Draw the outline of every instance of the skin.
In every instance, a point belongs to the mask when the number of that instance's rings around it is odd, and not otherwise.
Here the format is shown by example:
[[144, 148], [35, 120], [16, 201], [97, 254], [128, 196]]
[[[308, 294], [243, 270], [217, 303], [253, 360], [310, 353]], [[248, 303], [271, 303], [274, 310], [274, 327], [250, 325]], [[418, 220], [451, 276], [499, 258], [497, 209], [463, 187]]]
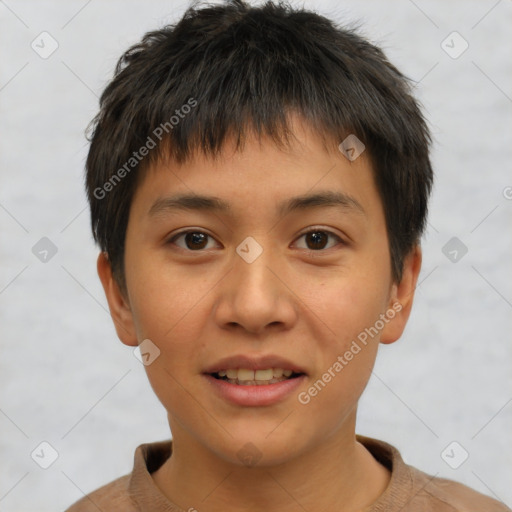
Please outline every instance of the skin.
[[[199, 154], [183, 165], [164, 161], [148, 170], [132, 201], [126, 237], [125, 258], [127, 293], [123, 294], [114, 280], [106, 254], [99, 254], [98, 270], [120, 340], [131, 347], [149, 338], [162, 352], [146, 369], [151, 385], [167, 411], [173, 438], [173, 455], [151, 476], [164, 495], [186, 510], [217, 512], [226, 510], [284, 512], [304, 510], [354, 512], [370, 505], [384, 492], [391, 474], [355, 438], [356, 405], [371, 375], [379, 343], [392, 343], [400, 337], [408, 319], [421, 263], [421, 252], [418, 246], [406, 258], [401, 283], [393, 283], [383, 207], [374, 182], [371, 165], [365, 153], [351, 163], [341, 152], [327, 151], [318, 137], [298, 118], [292, 118], [296, 141], [290, 150], [279, 149], [269, 140], [247, 137], [244, 149], [236, 153], [229, 142], [217, 160]], [[371, 326], [398, 301], [403, 308], [384, 327], [307, 405], [300, 404], [295, 393], [280, 403], [263, 407], [240, 407], [227, 402], [213, 392], [201, 372], [220, 359], [235, 354], [277, 354], [303, 367], [309, 376], [298, 391], [306, 391], [337, 360], [364, 329]], [[151, 218], [147, 214], [155, 200], [178, 192], [214, 195], [232, 203], [233, 214], [178, 210]], [[356, 199], [365, 211], [320, 207], [278, 216], [274, 205], [285, 198], [323, 190], [340, 191]], [[249, 235], [263, 247], [263, 253], [249, 265], [234, 250]], [[250, 441], [262, 456], [254, 467], [245, 466], [236, 454]], [[333, 233], [319, 250], [303, 233], [312, 227]], [[187, 242], [184, 236], [170, 241], [183, 228], [208, 233], [207, 243]]]

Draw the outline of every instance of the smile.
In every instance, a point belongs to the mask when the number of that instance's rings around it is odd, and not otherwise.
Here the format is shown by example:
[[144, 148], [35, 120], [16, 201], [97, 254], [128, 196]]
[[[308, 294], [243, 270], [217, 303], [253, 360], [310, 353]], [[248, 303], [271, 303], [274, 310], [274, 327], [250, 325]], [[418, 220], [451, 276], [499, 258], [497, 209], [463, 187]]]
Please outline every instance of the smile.
[[[225, 372], [223, 371], [211, 374], [212, 373], [203, 374], [215, 396], [226, 402], [239, 407], [247, 407], [268, 406], [273, 405], [296, 396], [300, 386], [304, 385], [307, 376], [304, 374], [294, 373], [288, 370], [287, 373], [291, 372], [289, 376], [283, 375], [264, 380], [256, 380], [252, 378], [249, 380], [243, 380], [253, 375], [243, 373], [245, 369], [231, 370], [236, 373], [236, 378], [229, 379], [227, 373], [222, 377], [218, 375]], [[265, 372], [265, 376], [270, 376], [270, 369], [266, 370], [258, 370]], [[238, 375], [242, 371], [242, 380], [239, 380]], [[256, 373], [256, 370], [249, 372]]]
[[290, 370], [285, 370], [281, 368], [273, 368], [258, 370], [245, 369], [241, 368], [239, 369], [233, 369], [221, 370], [212, 374], [215, 378], [223, 380], [231, 384], [242, 385], [265, 385], [274, 384], [301, 375]]
[[303, 386], [308, 378], [306, 368], [281, 356], [270, 354], [236, 354], [221, 359], [205, 368], [202, 374], [214, 396], [232, 405], [244, 407], [267, 406], [275, 404], [295, 396], [301, 386]]

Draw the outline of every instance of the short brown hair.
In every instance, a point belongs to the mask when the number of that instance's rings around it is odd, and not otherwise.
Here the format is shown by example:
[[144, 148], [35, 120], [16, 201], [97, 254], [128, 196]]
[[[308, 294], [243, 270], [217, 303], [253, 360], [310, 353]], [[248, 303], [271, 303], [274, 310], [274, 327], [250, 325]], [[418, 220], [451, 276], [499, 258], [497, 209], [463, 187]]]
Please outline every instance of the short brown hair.
[[212, 155], [219, 153], [227, 137], [234, 134], [240, 149], [244, 133], [251, 129], [260, 136], [267, 135], [279, 145], [287, 141], [290, 134], [288, 112], [297, 111], [323, 139], [338, 144], [349, 134], [355, 134], [365, 145], [373, 165], [375, 179], [385, 212], [394, 280], [400, 282], [405, 257], [419, 241], [426, 222], [428, 196], [432, 188], [433, 174], [429, 157], [430, 135], [417, 101], [413, 98], [410, 82], [387, 59], [382, 51], [349, 28], [343, 28], [319, 14], [270, 1], [258, 7], [251, 6], [241, 0], [228, 0], [222, 5], [189, 8], [178, 23], [147, 33], [140, 42], [126, 51], [118, 61], [113, 78], [101, 95], [99, 112], [91, 124], [93, 131], [86, 166], [86, 184], [94, 239], [108, 255], [116, 281], [126, 291], [124, 271], [124, 243], [131, 201], [144, 170], [164, 153], [183, 163], [197, 150]]

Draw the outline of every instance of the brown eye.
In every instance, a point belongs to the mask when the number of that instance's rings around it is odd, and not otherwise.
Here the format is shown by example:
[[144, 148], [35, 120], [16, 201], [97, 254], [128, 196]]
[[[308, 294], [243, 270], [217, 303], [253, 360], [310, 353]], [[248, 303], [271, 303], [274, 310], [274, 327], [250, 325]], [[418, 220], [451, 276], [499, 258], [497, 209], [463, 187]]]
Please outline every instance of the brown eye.
[[185, 246], [179, 244], [175, 244], [179, 247], [185, 250], [195, 251], [204, 249], [208, 243], [208, 239], [211, 238], [209, 234], [199, 231], [186, 231], [181, 233], [180, 233], [172, 238], [168, 243], [175, 243], [176, 239], [177, 240], [183, 237]]
[[[326, 243], [327, 243], [329, 236], [324, 233], [326, 232], [317, 231], [313, 231], [315, 232], [310, 232], [306, 234], [306, 242], [311, 249], [321, 249], [325, 248]], [[308, 244], [311, 243], [311, 246]]]
[[303, 234], [298, 238], [304, 238], [306, 243], [306, 249], [312, 251], [320, 251], [324, 249], [333, 247], [333, 245], [327, 247], [329, 238], [337, 239], [339, 243], [344, 243], [342, 239], [337, 235], [329, 231], [320, 229], [313, 229]]

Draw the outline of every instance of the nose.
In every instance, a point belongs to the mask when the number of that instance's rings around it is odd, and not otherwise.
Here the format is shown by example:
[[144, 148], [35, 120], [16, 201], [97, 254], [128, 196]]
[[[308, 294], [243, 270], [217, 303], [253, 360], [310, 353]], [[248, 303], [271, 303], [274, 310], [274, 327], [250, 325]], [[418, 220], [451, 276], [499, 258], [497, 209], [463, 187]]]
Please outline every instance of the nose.
[[[239, 252], [234, 254], [232, 267], [218, 288], [218, 296], [214, 310], [216, 321], [220, 328], [242, 329], [253, 334], [261, 335], [269, 330], [289, 330], [297, 320], [297, 301], [292, 290], [292, 284], [285, 271], [284, 261], [279, 261], [276, 252], [260, 243], [262, 250], [256, 259], [246, 257], [243, 251], [247, 246], [239, 248]], [[254, 248], [249, 244], [248, 255]]]

